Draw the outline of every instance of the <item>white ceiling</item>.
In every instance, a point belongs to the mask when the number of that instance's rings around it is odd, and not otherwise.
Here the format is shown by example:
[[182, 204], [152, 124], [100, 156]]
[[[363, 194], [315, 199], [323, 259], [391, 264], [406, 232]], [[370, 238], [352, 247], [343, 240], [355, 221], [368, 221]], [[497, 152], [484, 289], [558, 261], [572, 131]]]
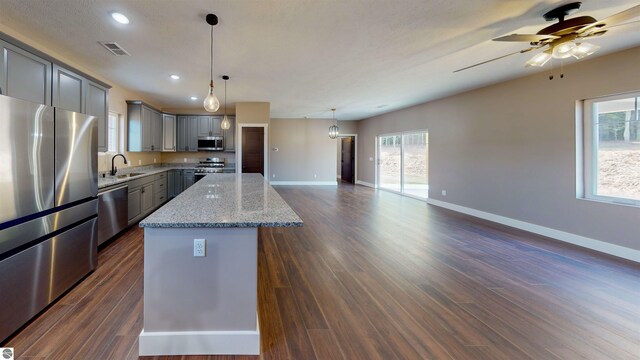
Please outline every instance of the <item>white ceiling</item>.
[[[512, 33], [534, 33], [547, 24], [541, 15], [556, 6], [571, 1], [491, 0], [211, 0], [1, 0], [0, 5], [0, 20], [10, 28], [32, 34], [35, 40], [71, 55], [103, 77], [142, 95], [145, 100], [160, 104], [165, 108], [201, 108], [209, 80], [209, 27], [203, 18], [210, 11], [219, 16], [220, 22], [215, 31], [215, 74], [218, 78], [216, 94], [223, 101], [223, 83], [219, 76], [229, 74], [228, 102], [230, 106], [239, 101], [270, 101], [272, 118], [331, 117], [330, 107], [336, 107], [339, 120], [361, 119], [463, 91], [542, 70], [522, 67], [532, 53], [518, 55], [455, 74], [452, 70], [525, 48], [527, 44], [492, 42], [491, 38]], [[636, 24], [618, 27], [608, 35], [590, 42], [601, 45], [600, 55], [640, 44], [640, 25]], [[615, 0], [585, 0], [578, 15], [589, 15], [601, 19], [635, 5], [637, 1]], [[97, 41], [115, 41], [131, 53], [132, 57], [114, 57], [99, 45]], [[125, 26], [115, 23], [109, 15], [114, 10], [129, 16], [131, 23]], [[168, 77], [175, 73], [182, 77], [177, 82]], [[200, 97], [195, 103], [188, 99], [192, 94]]]

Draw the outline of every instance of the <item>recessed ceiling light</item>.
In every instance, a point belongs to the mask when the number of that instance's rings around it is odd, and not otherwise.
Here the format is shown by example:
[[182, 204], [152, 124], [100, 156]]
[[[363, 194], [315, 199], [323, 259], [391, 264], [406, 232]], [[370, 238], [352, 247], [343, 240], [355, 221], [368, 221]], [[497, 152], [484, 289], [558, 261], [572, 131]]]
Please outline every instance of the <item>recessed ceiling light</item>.
[[129, 24], [129, 20], [126, 16], [122, 14], [117, 12], [113, 12], [111, 15], [114, 20], [121, 24]]
[[192, 96], [191, 95], [190, 100], [194, 101], [198, 99], [196, 96]]
[[171, 77], [171, 78], [175, 80], [181, 79], [180, 78], [180, 76], [173, 74], [169, 76]]

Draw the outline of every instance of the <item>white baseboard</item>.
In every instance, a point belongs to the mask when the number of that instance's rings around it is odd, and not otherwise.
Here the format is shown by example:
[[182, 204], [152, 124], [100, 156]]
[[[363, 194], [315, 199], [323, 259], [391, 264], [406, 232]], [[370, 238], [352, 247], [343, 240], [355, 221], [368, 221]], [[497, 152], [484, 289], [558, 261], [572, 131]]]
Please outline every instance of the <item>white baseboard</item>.
[[361, 185], [373, 188], [378, 188], [374, 184], [360, 180], [356, 180], [356, 182], [354, 182], [358, 185]]
[[195, 331], [173, 332], [145, 332], [143, 329], [139, 337], [139, 356], [184, 355], [260, 355], [260, 333], [258, 328], [254, 331]]
[[333, 186], [337, 186], [337, 181], [272, 181], [271, 180], [270, 185], [301, 185], [305, 186], [312, 185], [321, 186], [328, 185]]
[[427, 199], [427, 203], [433, 205], [487, 220], [520, 229], [586, 248], [633, 261], [640, 262], [640, 250], [633, 249], [578, 235], [522, 221], [490, 213], [458, 205], [434, 199]]

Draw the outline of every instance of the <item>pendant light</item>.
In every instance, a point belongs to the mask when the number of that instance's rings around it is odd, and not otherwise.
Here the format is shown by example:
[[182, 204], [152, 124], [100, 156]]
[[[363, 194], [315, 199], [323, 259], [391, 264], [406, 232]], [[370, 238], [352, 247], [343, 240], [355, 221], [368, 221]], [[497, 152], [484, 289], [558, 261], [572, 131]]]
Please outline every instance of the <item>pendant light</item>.
[[214, 112], [218, 110], [220, 105], [219, 101], [215, 95], [214, 91], [213, 72], [214, 50], [214, 26], [218, 24], [218, 17], [214, 14], [207, 14], [206, 21], [211, 27], [210, 34], [210, 48], [211, 52], [210, 56], [210, 81], [208, 94], [204, 100], [203, 104], [206, 111], [210, 112]]
[[335, 139], [338, 137], [339, 133], [339, 128], [337, 124], [337, 121], [335, 117], [335, 113], [336, 109], [334, 108], [330, 109], [333, 113], [333, 117], [332, 124], [329, 128], [329, 136], [331, 139]]
[[229, 76], [223, 74], [222, 78], [224, 81], [225, 86], [224, 105], [224, 115], [223, 119], [221, 123], [221, 127], [224, 131], [229, 129], [231, 124], [230, 123], [227, 114], [227, 80], [229, 80]]

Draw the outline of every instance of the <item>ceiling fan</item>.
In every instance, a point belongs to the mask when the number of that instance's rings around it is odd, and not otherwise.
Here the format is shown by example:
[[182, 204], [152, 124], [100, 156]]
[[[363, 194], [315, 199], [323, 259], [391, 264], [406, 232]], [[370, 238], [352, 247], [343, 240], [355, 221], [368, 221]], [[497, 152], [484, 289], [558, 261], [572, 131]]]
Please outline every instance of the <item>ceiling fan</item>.
[[577, 59], [581, 59], [592, 54], [599, 49], [599, 46], [587, 43], [582, 40], [604, 35], [610, 28], [621, 25], [625, 22], [640, 16], [640, 4], [599, 21], [590, 16], [581, 16], [565, 19], [580, 8], [582, 2], [572, 2], [553, 9], [542, 15], [546, 21], [558, 21], [553, 24], [542, 29], [535, 34], [512, 34], [493, 39], [493, 41], [522, 42], [528, 42], [531, 47], [453, 71], [458, 72], [504, 58], [512, 55], [524, 53], [540, 49], [545, 49], [526, 62], [525, 67], [534, 66], [543, 67], [551, 58], [562, 59], [573, 56]]

